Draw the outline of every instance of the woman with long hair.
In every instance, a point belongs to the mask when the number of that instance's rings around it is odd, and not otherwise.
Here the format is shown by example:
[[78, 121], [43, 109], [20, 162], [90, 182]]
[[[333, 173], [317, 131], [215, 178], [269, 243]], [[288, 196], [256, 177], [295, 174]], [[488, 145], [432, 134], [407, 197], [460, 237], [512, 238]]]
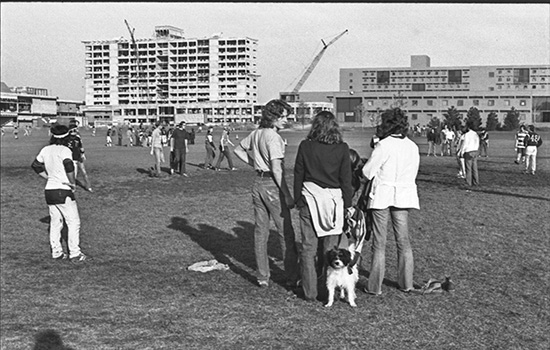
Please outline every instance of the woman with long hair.
[[412, 249], [410, 244], [408, 228], [408, 214], [410, 209], [419, 209], [419, 201], [415, 182], [419, 167], [419, 150], [417, 145], [407, 137], [408, 129], [408, 118], [400, 108], [393, 108], [385, 111], [382, 115], [382, 122], [377, 131], [377, 136], [381, 139], [363, 168], [363, 174], [372, 184], [367, 207], [372, 212], [373, 222], [372, 262], [366, 292], [370, 294], [380, 295], [385, 269], [385, 250], [388, 224], [390, 220], [394, 231], [397, 248], [398, 269], [397, 282], [400, 289], [407, 292], [413, 290], [413, 272], [414, 266]]
[[294, 194], [299, 211], [302, 245], [300, 256], [302, 285], [305, 299], [309, 301], [315, 301], [318, 296], [318, 279], [316, 265], [318, 245], [322, 244], [324, 253], [338, 245], [343, 231], [345, 211], [352, 206], [352, 198], [353, 194], [349, 147], [343, 140], [341, 131], [334, 115], [327, 111], [322, 111], [314, 117], [311, 129], [306, 139], [300, 143], [296, 158], [294, 172]]

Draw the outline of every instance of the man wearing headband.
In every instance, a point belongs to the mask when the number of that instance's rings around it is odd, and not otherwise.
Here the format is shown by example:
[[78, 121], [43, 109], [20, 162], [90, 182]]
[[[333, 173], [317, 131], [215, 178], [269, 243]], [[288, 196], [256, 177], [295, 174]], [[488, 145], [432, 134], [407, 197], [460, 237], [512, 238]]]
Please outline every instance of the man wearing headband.
[[[69, 257], [71, 262], [79, 263], [86, 260], [86, 256], [80, 250], [80, 219], [74, 193], [76, 189], [76, 183], [72, 153], [69, 147], [69, 129], [66, 125], [54, 124], [51, 128], [51, 134], [50, 145], [44, 147], [39, 153], [31, 166], [36, 173], [47, 180], [45, 188], [45, 198], [48, 205], [50, 217], [50, 240], [52, 259], [63, 260]], [[64, 252], [61, 242], [61, 232], [64, 220], [67, 224], [68, 230], [68, 254]]]

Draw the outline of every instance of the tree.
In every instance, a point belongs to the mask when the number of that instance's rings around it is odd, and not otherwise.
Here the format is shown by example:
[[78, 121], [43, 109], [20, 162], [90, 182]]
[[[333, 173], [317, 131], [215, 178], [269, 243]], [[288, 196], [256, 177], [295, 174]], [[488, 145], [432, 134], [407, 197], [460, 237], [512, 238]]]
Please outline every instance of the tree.
[[476, 107], [472, 107], [468, 110], [466, 120], [466, 125], [471, 129], [477, 131], [481, 125], [482, 122], [479, 111]]
[[519, 126], [520, 123], [519, 118], [519, 113], [513, 106], [511, 109], [507, 114], [503, 122], [503, 130], [508, 131], [512, 130], [516, 130]]
[[396, 108], [404, 109], [405, 106], [406, 108], [407, 103], [401, 91], [397, 92], [399, 93], [393, 95], [392, 102], [390, 106], [391, 109]]
[[451, 106], [448, 110], [448, 111], [443, 114], [445, 121], [444, 123], [448, 126], [450, 130], [460, 130], [462, 127], [462, 117], [457, 109], [453, 106]]
[[486, 125], [487, 132], [488, 131], [492, 131], [497, 130], [501, 128], [501, 125], [498, 119], [498, 117], [496, 113], [494, 112], [490, 112], [487, 118]]
[[430, 128], [434, 128], [435, 130], [439, 130], [441, 125], [441, 123], [440, 119], [436, 117], [432, 117], [430, 121], [429, 121], [427, 126]]

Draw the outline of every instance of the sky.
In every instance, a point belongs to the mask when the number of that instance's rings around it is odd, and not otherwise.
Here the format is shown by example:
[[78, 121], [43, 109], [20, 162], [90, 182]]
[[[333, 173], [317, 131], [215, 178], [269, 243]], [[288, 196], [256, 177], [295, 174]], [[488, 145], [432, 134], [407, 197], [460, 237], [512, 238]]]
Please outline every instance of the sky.
[[550, 65], [550, 5], [542, 3], [521, 4], [477, 3], [308, 3], [255, 2], [189, 3], [162, 2], [158, 3], [130, 2], [0, 2], [1, 22], [1, 80], [9, 86], [27, 86], [48, 88], [50, 95], [64, 99], [84, 100], [84, 41], [130, 38], [125, 20], [134, 28], [136, 38], [151, 38], [157, 25], [170, 25], [183, 29], [187, 38], [203, 38], [222, 32], [222, 37], [247, 37], [258, 39], [258, 103], [264, 103], [279, 96], [279, 91], [291, 91], [322, 47], [321, 39], [327, 42], [347, 29], [347, 33], [328, 48], [301, 91], [338, 91], [339, 68], [361, 68], [410, 67], [410, 55], [430, 55], [431, 67], [490, 65]]

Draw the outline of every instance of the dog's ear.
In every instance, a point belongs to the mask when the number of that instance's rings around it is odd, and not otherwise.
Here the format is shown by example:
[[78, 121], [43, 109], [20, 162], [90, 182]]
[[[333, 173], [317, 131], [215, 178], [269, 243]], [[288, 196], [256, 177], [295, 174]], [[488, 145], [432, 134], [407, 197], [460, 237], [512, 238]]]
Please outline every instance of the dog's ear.
[[351, 253], [350, 251], [346, 249], [342, 249], [342, 255], [341, 257], [342, 261], [345, 265], [349, 265], [349, 264], [351, 261]]

